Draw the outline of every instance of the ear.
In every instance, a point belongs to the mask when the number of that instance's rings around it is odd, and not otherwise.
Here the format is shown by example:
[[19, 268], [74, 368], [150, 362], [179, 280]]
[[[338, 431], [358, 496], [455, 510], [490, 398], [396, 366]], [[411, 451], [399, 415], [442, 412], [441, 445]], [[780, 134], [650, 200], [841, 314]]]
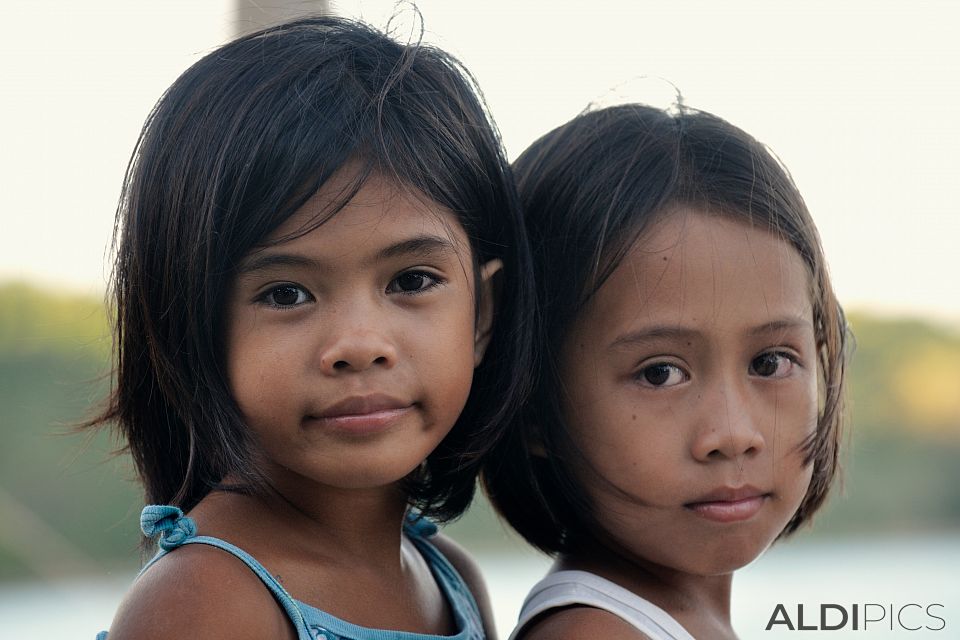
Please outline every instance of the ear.
[[476, 294], [478, 307], [475, 333], [474, 366], [478, 367], [482, 360], [490, 340], [493, 326], [494, 308], [496, 304], [498, 289], [496, 283], [503, 268], [503, 262], [499, 259], [492, 259], [480, 266], [479, 288]]

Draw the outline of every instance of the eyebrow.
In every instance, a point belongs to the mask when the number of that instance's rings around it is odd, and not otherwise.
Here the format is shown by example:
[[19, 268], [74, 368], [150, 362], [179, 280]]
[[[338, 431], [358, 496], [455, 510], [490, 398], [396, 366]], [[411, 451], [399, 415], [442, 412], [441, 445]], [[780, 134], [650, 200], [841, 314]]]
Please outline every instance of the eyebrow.
[[638, 344], [644, 344], [652, 341], [666, 339], [689, 339], [699, 337], [702, 335], [700, 331], [690, 328], [680, 326], [664, 325], [657, 325], [630, 332], [618, 336], [608, 347], [612, 349], [622, 346], [628, 346]]
[[[387, 246], [380, 250], [367, 262], [371, 263], [402, 256], [426, 257], [440, 253], [456, 252], [456, 248], [451, 240], [435, 235], [423, 234], [406, 239]], [[238, 271], [242, 275], [278, 267], [285, 267], [304, 268], [323, 271], [329, 269], [324, 261], [298, 254], [276, 253], [267, 253], [262, 251], [242, 261]]]
[[407, 255], [421, 257], [425, 257], [439, 253], [456, 252], [456, 247], [449, 239], [434, 235], [423, 234], [392, 244], [379, 251], [374, 258], [374, 261]]
[[812, 323], [808, 320], [801, 318], [781, 318], [753, 328], [748, 331], [748, 335], [760, 335], [785, 331], [793, 329], [813, 328]]
[[238, 270], [239, 273], [243, 275], [278, 267], [295, 267], [315, 269], [322, 269], [322, 263], [304, 256], [289, 254], [274, 254], [258, 254], [248, 259], [243, 260]]
[[[682, 326], [670, 325], [655, 325], [620, 335], [610, 343], [609, 348], [613, 349], [622, 346], [629, 346], [639, 344], [645, 344], [656, 340], [671, 339], [676, 340], [702, 338], [703, 334], [700, 330]], [[793, 329], [812, 328], [812, 323], [806, 319], [789, 317], [774, 320], [748, 329], [745, 333], [750, 336], [764, 335]]]

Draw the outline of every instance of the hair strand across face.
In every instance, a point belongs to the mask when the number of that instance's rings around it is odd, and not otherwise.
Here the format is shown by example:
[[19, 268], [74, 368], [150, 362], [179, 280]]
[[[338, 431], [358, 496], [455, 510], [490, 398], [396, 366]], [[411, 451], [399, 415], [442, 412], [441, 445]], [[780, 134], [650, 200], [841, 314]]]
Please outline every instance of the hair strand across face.
[[830, 282], [818, 234], [805, 204], [786, 170], [769, 150], [745, 132], [712, 114], [683, 107], [670, 112], [638, 104], [628, 104], [584, 113], [535, 141], [513, 164], [533, 250], [541, 323], [538, 330], [539, 366], [533, 397], [523, 418], [523, 426], [501, 442], [484, 468], [484, 483], [496, 507], [527, 540], [550, 554], [570, 550], [597, 528], [584, 493], [569, 469], [575, 457], [561, 411], [564, 388], [559, 366], [560, 348], [579, 312], [615, 270], [636, 242], [672, 209], [684, 206], [737, 220], [775, 235], [799, 252], [809, 272], [822, 390], [821, 408], [816, 433], [805, 448], [814, 473], [809, 491], [783, 533], [791, 533], [811, 516], [823, 502], [837, 472], [839, 444], [842, 430], [845, 351], [848, 329]]

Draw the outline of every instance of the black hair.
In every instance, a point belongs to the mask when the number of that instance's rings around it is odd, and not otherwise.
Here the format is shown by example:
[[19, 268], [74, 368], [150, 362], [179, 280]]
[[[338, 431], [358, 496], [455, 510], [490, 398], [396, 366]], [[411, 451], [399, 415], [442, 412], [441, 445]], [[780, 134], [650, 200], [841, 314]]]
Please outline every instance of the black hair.
[[[347, 162], [361, 164], [356, 189], [372, 172], [420, 193], [455, 213], [469, 238], [474, 266], [496, 258], [505, 264], [498, 283], [493, 332], [461, 417], [422, 468], [407, 483], [409, 502], [441, 521], [460, 515], [472, 500], [479, 458], [510, 424], [528, 388], [533, 296], [528, 251], [515, 189], [496, 129], [470, 74], [451, 55], [419, 43], [401, 43], [365, 24], [330, 16], [298, 19], [247, 35], [220, 47], [194, 64], [166, 91], [148, 117], [127, 170], [115, 225], [115, 261], [111, 286], [115, 316], [114, 385], [106, 407], [89, 425], [114, 424], [134, 461], [148, 503], [174, 504], [187, 511], [230, 474], [245, 491], [264, 490], [264, 480], [254, 465], [253, 442], [230, 391], [225, 369], [224, 318], [227, 293], [237, 266]], [[340, 207], [356, 193], [344, 194]]]
[[[548, 553], [573, 552], [588, 539], [596, 539], [598, 524], [570, 462], [578, 459], [563, 419], [559, 353], [574, 318], [647, 230], [679, 204], [740, 220], [777, 234], [796, 249], [809, 269], [822, 398], [816, 432], [804, 445], [807, 464], [813, 464], [813, 478], [804, 500], [783, 533], [791, 533], [820, 507], [836, 474], [843, 408], [846, 324], [829, 279], [819, 237], [806, 206], [787, 171], [766, 147], [737, 127], [712, 114], [683, 107], [670, 111], [629, 103], [582, 114], [538, 139], [513, 164], [534, 258], [541, 321], [538, 340], [540, 365], [531, 400], [518, 428], [499, 444], [484, 465], [484, 484], [496, 508], [527, 541]], [[543, 449], [533, 456], [531, 446]]]

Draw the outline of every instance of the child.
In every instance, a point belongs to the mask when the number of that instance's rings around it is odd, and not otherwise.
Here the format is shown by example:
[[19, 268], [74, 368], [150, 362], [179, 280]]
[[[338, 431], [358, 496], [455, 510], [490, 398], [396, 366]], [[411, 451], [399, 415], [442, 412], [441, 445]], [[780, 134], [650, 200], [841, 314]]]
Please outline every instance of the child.
[[364, 25], [328, 16], [294, 21], [238, 39], [203, 58], [177, 80], [156, 105], [144, 128], [128, 173], [118, 216], [119, 239], [114, 277], [117, 312], [116, 386], [102, 422], [115, 422], [132, 456], [150, 503], [140, 519], [146, 536], [159, 536], [160, 552], [143, 570], [114, 618], [109, 639], [182, 637], [225, 638], [423, 639], [437, 636], [479, 639], [492, 632], [488, 601], [474, 565], [421, 515], [447, 520], [460, 515], [472, 499], [478, 459], [510, 421], [525, 392], [533, 295], [522, 218], [498, 137], [465, 69], [443, 52], [424, 46], [400, 44]]
[[512, 638], [733, 638], [729, 608], [732, 572], [752, 561], [778, 537], [793, 532], [821, 506], [836, 472], [843, 389], [845, 321], [830, 284], [818, 237], [806, 207], [786, 171], [758, 141], [718, 117], [682, 108], [674, 114], [639, 105], [624, 105], [581, 115], [538, 140], [515, 162], [515, 174], [526, 213], [542, 312], [543, 365], [522, 429], [497, 446], [484, 470], [486, 487], [499, 510], [528, 541], [557, 558], [551, 572], [530, 593]]

